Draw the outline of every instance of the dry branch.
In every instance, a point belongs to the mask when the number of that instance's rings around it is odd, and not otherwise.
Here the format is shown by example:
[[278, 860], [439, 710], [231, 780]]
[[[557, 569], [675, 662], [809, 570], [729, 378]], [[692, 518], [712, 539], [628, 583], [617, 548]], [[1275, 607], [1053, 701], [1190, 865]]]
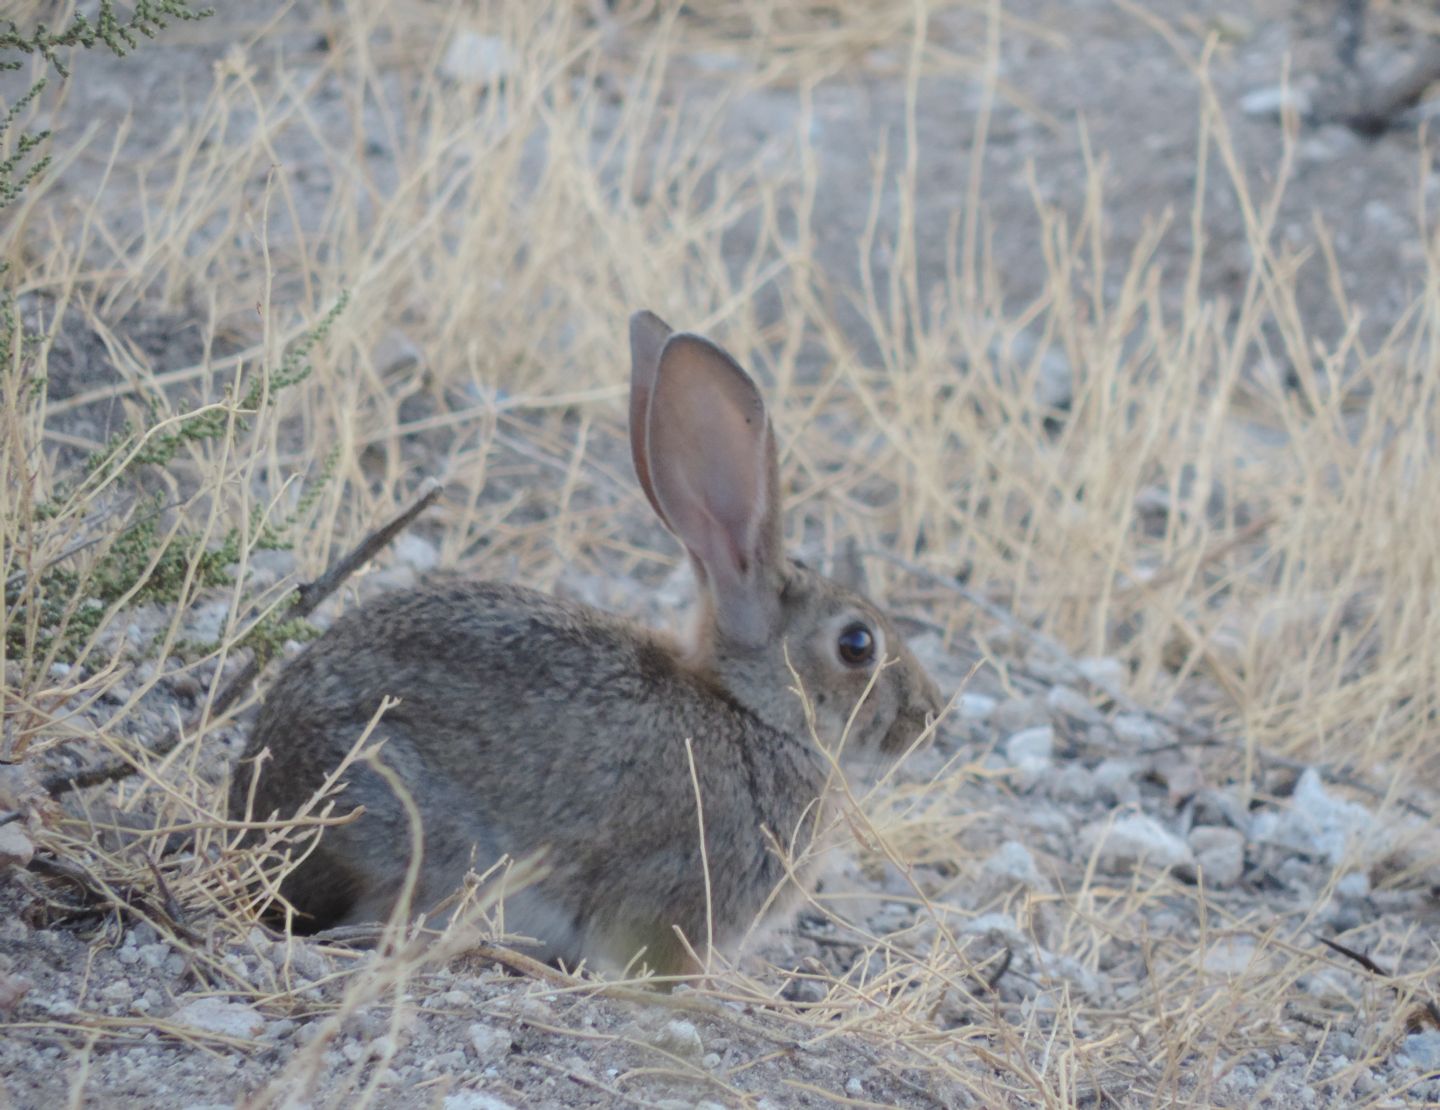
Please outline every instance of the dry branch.
[[[315, 580], [297, 586], [292, 605], [286, 615], [292, 618], [306, 618], [351, 575], [377, 554], [439, 497], [443, 487], [430, 477], [422, 483], [410, 504], [382, 527], [370, 533]], [[253, 650], [250, 658], [238, 673], [231, 677], [210, 705], [203, 708], [196, 718], [170, 730], [149, 752], [154, 756], [164, 756], [174, 749], [184, 735], [202, 726], [207, 717], [212, 720], [221, 716], [243, 695], [258, 676], [265, 661]], [[139, 769], [133, 760], [116, 760], [75, 773], [57, 772], [42, 778], [42, 786], [53, 796], [126, 777]]]
[[[1353, 961], [1372, 974], [1384, 979], [1391, 980], [1395, 978], [1394, 973], [1386, 970], [1370, 957], [1364, 953], [1323, 937], [1318, 937], [1322, 944]], [[1427, 999], [1422, 1004], [1422, 1010], [1433, 1027], [1440, 1029], [1440, 1008], [1433, 1000]]]

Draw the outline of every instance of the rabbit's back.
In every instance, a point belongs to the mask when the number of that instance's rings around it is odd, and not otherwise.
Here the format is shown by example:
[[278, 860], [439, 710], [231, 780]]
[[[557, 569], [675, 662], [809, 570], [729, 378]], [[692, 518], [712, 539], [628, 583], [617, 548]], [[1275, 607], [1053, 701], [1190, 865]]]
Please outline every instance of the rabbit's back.
[[[342, 759], [387, 697], [400, 699], [383, 716], [372, 737], [385, 740], [380, 756], [416, 801], [425, 828], [418, 907], [451, 891], [470, 865], [485, 868], [504, 853], [519, 856], [548, 847], [549, 876], [506, 909], [512, 930], [546, 935], [555, 955], [597, 951], [596, 931], [624, 939], [598, 947], [667, 943], [652, 930], [677, 923], [691, 939], [704, 934], [707, 878], [701, 859], [695, 781], [704, 807], [710, 902], [717, 920], [746, 921], [782, 874], [761, 828], [789, 842], [824, 784], [825, 764], [808, 740], [768, 727], [708, 677], [685, 666], [672, 645], [614, 617], [514, 585], [453, 581], [387, 595], [343, 617], [285, 669], [266, 701], [246, 755], [269, 749], [256, 792], [255, 814], [294, 813]], [[356, 765], [338, 809], [364, 805], [360, 820], [332, 828], [286, 886], [286, 896], [320, 925], [382, 917], [404, 878], [409, 830], [404, 807], [377, 773]], [[243, 807], [250, 767], [237, 771], [232, 810]]]

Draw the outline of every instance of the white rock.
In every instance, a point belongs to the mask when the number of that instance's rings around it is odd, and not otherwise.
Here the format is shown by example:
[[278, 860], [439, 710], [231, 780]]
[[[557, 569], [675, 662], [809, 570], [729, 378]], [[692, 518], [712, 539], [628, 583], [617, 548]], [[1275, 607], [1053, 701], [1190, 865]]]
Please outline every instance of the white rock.
[[466, 1090], [453, 1093], [445, 1096], [441, 1105], [446, 1110], [513, 1110], [511, 1104], [495, 1096], [479, 1091]]
[[474, 1023], [468, 1027], [467, 1032], [469, 1043], [478, 1059], [483, 1063], [496, 1063], [507, 1056], [512, 1046], [512, 1038], [508, 1031], [497, 1026], [481, 1023]]
[[990, 719], [998, 703], [996, 698], [978, 693], [964, 692], [959, 695], [956, 704], [956, 710], [961, 720], [982, 725]]
[[105, 986], [98, 993], [98, 997], [103, 1001], [123, 1008], [133, 1001], [135, 994], [134, 989], [130, 982], [124, 979], [116, 979]]
[[1268, 843], [1336, 866], [1349, 854], [1369, 845], [1374, 824], [1373, 816], [1363, 805], [1335, 797], [1328, 793], [1315, 769], [1308, 769], [1302, 773], [1287, 810], [1277, 814], [1269, 810], [1257, 813], [1251, 824], [1251, 839]]
[[138, 950], [140, 961], [150, 968], [155, 969], [162, 967], [171, 953], [169, 945], [157, 942], [153, 944], [141, 945]]
[[1005, 754], [1012, 764], [1020, 765], [1037, 761], [1042, 764], [1047, 763], [1052, 757], [1055, 737], [1053, 725], [1043, 725], [1022, 730], [1009, 737], [1005, 744]]
[[1090, 770], [1078, 763], [1071, 762], [1054, 769], [1048, 776], [1045, 783], [1045, 793], [1056, 801], [1087, 803], [1093, 801], [1098, 792], [1095, 777]]
[[1077, 659], [1077, 669], [1086, 680], [1105, 690], [1122, 690], [1129, 675], [1127, 665], [1118, 658], [1107, 656], [1088, 656]]
[[501, 38], [466, 30], [458, 33], [448, 47], [440, 66], [440, 72], [445, 77], [460, 84], [475, 86], [487, 86], [497, 83], [512, 74], [516, 68], [513, 54], [508, 44]]
[[662, 1050], [681, 1057], [698, 1059], [704, 1056], [704, 1047], [698, 1031], [692, 1022], [681, 1020], [674, 1020], [668, 1022], [660, 1028], [652, 1038], [652, 1043]]
[[556, 1020], [552, 1005], [553, 995], [547, 997], [531, 994], [527, 994], [520, 998], [516, 1007], [517, 1012], [522, 1019], [545, 1024], [552, 1024]]
[[1362, 209], [1363, 218], [1377, 230], [1386, 234], [1397, 235], [1405, 233], [1409, 227], [1408, 222], [1390, 205], [1376, 198], [1366, 202]]
[[1098, 1000], [1104, 997], [1104, 990], [1100, 978], [1081, 962], [1068, 955], [1051, 953], [1042, 950], [1037, 956], [1037, 962], [1049, 976], [1063, 978], [1089, 1000]]
[[[1037, 338], [1026, 330], [1014, 334], [1007, 343], [1002, 339], [997, 341], [992, 348], [999, 379], [1008, 387], [1034, 373], [1034, 400], [1037, 406], [1047, 409], [1063, 409], [1072, 402], [1074, 389], [1074, 373], [1068, 358], [1062, 350], [1049, 346], [1039, 352]], [[1014, 367], [1008, 374], [1003, 368]], [[1013, 381], [1005, 380], [1013, 374]]]
[[1053, 348], [1046, 351], [1042, 357], [1035, 389], [1035, 400], [1037, 405], [1045, 409], [1065, 409], [1072, 403], [1074, 392], [1074, 372], [1068, 359], [1063, 352]]
[[1440, 1070], [1440, 1030], [1426, 1028], [1426, 1030], [1406, 1036], [1404, 1043], [1404, 1052], [1416, 1065], [1427, 1071]]
[[266, 1025], [266, 1019], [251, 1006], [214, 997], [194, 999], [172, 1014], [171, 1021], [176, 1024], [211, 1033], [233, 1037], [254, 1039], [262, 1034]]
[[292, 939], [288, 943], [288, 948], [284, 945], [276, 946], [272, 957], [279, 966], [288, 955], [289, 964], [297, 976], [312, 982], [323, 978], [329, 971], [329, 967], [324, 957], [308, 943], [301, 940]]
[[1025, 791], [1033, 790], [1050, 769], [1054, 742], [1054, 727], [1047, 725], [1026, 729], [1011, 736], [1005, 746], [1007, 759], [1015, 771], [1014, 782], [1017, 789]]
[[406, 532], [397, 537], [393, 544], [395, 558], [398, 563], [408, 566], [422, 573], [433, 569], [439, 563], [439, 552], [435, 544], [423, 536], [410, 532]]
[[1090, 851], [1097, 852], [1099, 867], [1111, 871], [1122, 871], [1144, 864], [1164, 868], [1186, 868], [1194, 866], [1195, 859], [1189, 845], [1146, 814], [1129, 814], [1112, 822], [1104, 821], [1087, 826], [1081, 833], [1082, 842]]
[[1311, 106], [1310, 96], [1302, 90], [1288, 86], [1271, 86], [1254, 90], [1240, 98], [1239, 105], [1244, 114], [1255, 116], [1280, 115], [1284, 110], [1291, 109], [1301, 115], [1308, 113]]
[[1202, 959], [1202, 969], [1211, 974], [1231, 977], [1241, 975], [1251, 968], [1255, 958], [1256, 948], [1254, 941], [1249, 937], [1236, 936], [1217, 938], [1206, 951]]
[[1134, 748], [1143, 750], [1154, 747], [1162, 742], [1163, 736], [1159, 726], [1151, 719], [1139, 714], [1119, 714], [1114, 719], [1111, 726], [1117, 740]]
[[1025, 846], [1017, 841], [1007, 841], [986, 859], [982, 867], [982, 876], [996, 884], [1017, 885], [1034, 890], [1049, 890], [1049, 885], [1038, 869], [1031, 853]]
[[1371, 891], [1371, 883], [1368, 875], [1360, 870], [1344, 874], [1335, 884], [1335, 894], [1341, 898], [1350, 899], [1359, 899], [1367, 897]]
[[1030, 947], [1024, 934], [1019, 928], [1013, 917], [1007, 914], [995, 912], [980, 915], [963, 925], [961, 929], [962, 934], [991, 937], [1005, 942], [1018, 950], [1024, 950]]
[[1051, 712], [1081, 721], [1093, 721], [1101, 719], [1101, 715], [1083, 694], [1071, 687], [1063, 685], [1057, 685], [1051, 688], [1046, 698], [1047, 705]]
[[32, 982], [26, 977], [0, 970], [0, 1016], [6, 1016], [13, 1012], [20, 1002], [33, 986]]
[[229, 611], [228, 602], [216, 600], [197, 606], [186, 615], [186, 634], [191, 638], [201, 643], [213, 643], [219, 641], [224, 633]]
[[991, 724], [1000, 735], [1008, 735], [1030, 728], [1049, 724], [1050, 715], [1042, 697], [1037, 696], [1004, 700], [996, 707], [992, 715]]
[[33, 844], [19, 821], [13, 821], [0, 826], [0, 869], [12, 866], [23, 868], [29, 864], [34, 854]]
[[1216, 888], [1230, 887], [1238, 881], [1243, 873], [1244, 863], [1244, 837], [1237, 829], [1215, 826], [1199, 826], [1191, 830], [1188, 840], [1206, 884]]
[[1144, 768], [1139, 761], [1131, 759], [1109, 758], [1101, 762], [1092, 773], [1092, 780], [1097, 791], [1104, 799], [1114, 804], [1137, 802], [1140, 793], [1137, 779]]

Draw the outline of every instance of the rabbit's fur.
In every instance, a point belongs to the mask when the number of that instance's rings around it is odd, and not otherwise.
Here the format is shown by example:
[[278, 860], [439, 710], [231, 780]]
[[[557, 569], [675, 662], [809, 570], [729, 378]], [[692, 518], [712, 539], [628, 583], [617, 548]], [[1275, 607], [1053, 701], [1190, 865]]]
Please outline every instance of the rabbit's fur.
[[[885, 616], [859, 593], [784, 556], [774, 437], [760, 394], [746, 373], [717, 346], [641, 312], [632, 318], [631, 443], [638, 478], [655, 511], [689, 550], [703, 602], [690, 642], [682, 643], [606, 613], [513, 585], [448, 579], [389, 594], [346, 614], [284, 669], [265, 702], [245, 756], [269, 752], [259, 771], [253, 815], [293, 814], [337, 766], [387, 695], [401, 700], [379, 720], [380, 758], [402, 781], [423, 817], [424, 840], [414, 907], [425, 910], [453, 892], [468, 869], [547, 848], [545, 877], [505, 900], [506, 930], [537, 938], [546, 958], [623, 965], [640, 951], [656, 970], [680, 970], [689, 963], [676, 928], [693, 944], [734, 939], [766, 905], [786, 872], [770, 841], [803, 848], [832, 767], [814, 737], [833, 751], [853, 714], [844, 754], [899, 754], [912, 744], [941, 707], [939, 694]], [[340, 800], [365, 806], [361, 818], [326, 830], [312, 854], [289, 877], [282, 892], [314, 927], [384, 919], [402, 889], [409, 855], [406, 810], [385, 781], [365, 764], [355, 764]], [[243, 763], [235, 775], [230, 811], [245, 813], [252, 769]], [[794, 687], [793, 667], [814, 712], [814, 736]], [[866, 643], [858, 624], [873, 638], [874, 658], [856, 661]], [[708, 865], [701, 866], [697, 780]]]

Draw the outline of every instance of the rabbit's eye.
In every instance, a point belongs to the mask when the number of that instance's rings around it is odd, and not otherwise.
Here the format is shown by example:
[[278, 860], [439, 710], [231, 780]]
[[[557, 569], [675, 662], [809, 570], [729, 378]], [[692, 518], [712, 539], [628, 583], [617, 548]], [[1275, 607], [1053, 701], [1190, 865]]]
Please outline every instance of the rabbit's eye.
[[839, 635], [837, 642], [838, 653], [842, 661], [848, 665], [857, 666], [870, 662], [874, 658], [875, 648], [875, 637], [869, 628], [863, 623], [855, 622], [846, 626]]

